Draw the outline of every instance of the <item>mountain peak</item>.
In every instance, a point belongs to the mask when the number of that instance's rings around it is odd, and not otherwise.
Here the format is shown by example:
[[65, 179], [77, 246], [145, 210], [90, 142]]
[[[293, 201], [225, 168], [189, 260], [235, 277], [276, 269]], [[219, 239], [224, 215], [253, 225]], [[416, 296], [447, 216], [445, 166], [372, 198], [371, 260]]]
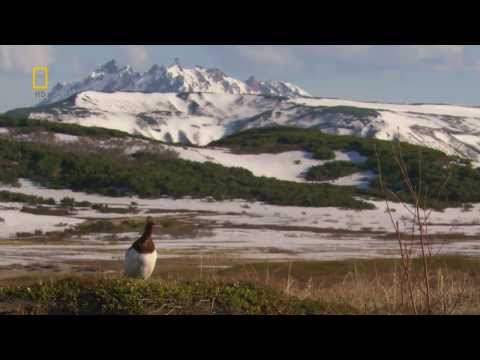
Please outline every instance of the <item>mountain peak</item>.
[[158, 71], [163, 67], [156, 64], [155, 64], [146, 72], [149, 73], [154, 73]]
[[180, 62], [180, 60], [177, 56], [174, 60], [174, 62], [167, 68], [172, 69], [177, 68], [182, 71], [183, 71], [183, 68]]
[[255, 78], [252, 74], [245, 82], [250, 89], [254, 92], [261, 92], [260, 84]]
[[142, 73], [136, 72], [129, 65], [121, 67], [112, 59], [99, 67], [82, 80], [54, 87], [40, 104], [44, 105], [60, 101], [80, 92], [92, 90], [104, 92], [131, 91], [152, 93], [159, 92], [203, 92], [237, 94], [262, 94], [288, 97], [305, 96], [311, 96], [297, 86], [280, 81], [258, 81], [252, 76], [245, 82], [229, 76], [217, 68], [206, 69], [198, 65], [193, 69], [183, 68], [179, 58], [175, 58], [173, 64], [167, 67], [154, 64], [148, 71]]
[[111, 73], [115, 73], [119, 71], [117, 63], [114, 59], [113, 59], [109, 61], [100, 66], [96, 71], [99, 72]]
[[131, 65], [127, 65], [123, 67], [118, 70], [119, 73], [128, 74], [134, 74], [135, 72], [132, 67]]

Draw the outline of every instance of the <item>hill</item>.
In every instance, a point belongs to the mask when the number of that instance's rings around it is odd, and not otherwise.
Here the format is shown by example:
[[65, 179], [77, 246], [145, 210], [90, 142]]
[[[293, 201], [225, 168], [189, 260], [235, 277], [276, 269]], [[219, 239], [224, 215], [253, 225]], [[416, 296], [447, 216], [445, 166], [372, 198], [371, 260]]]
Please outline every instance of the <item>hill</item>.
[[[287, 154], [292, 151], [300, 150], [311, 155], [314, 161], [318, 160], [321, 165], [305, 167], [304, 179], [299, 181], [284, 180], [271, 176], [259, 176], [248, 169], [249, 165], [232, 162], [215, 163], [215, 158], [200, 162], [182, 158], [189, 152], [188, 148], [169, 146], [140, 138], [132, 145], [129, 135], [119, 132], [112, 133], [118, 137], [114, 147], [109, 143], [102, 142], [101, 137], [108, 134], [111, 130], [93, 129], [60, 124], [44, 131], [74, 132], [90, 139], [89, 143], [83, 140], [82, 136], [67, 143], [59, 142], [50, 143], [32, 138], [0, 136], [0, 162], [5, 165], [0, 177], [4, 183], [14, 183], [21, 178], [31, 179], [44, 186], [99, 193], [104, 195], [119, 196], [136, 194], [145, 197], [174, 196], [212, 197], [219, 200], [239, 198], [279, 205], [318, 206], [334, 206], [352, 208], [368, 208], [372, 206], [358, 198], [364, 196], [383, 197], [377, 176], [370, 177], [365, 187], [346, 186], [337, 180], [366, 171], [378, 175], [377, 153], [378, 153], [387, 187], [406, 200], [411, 200], [402, 192], [404, 188], [398, 167], [392, 155], [392, 143], [385, 141], [327, 134], [317, 130], [279, 127], [247, 130], [214, 143], [207, 149], [197, 148], [195, 152], [209, 151], [217, 155], [224, 150], [215, 150], [218, 146], [229, 149], [232, 154], [239, 153], [261, 154], [276, 153]], [[458, 206], [470, 202], [480, 202], [479, 171], [471, 167], [470, 162], [432, 149], [401, 143], [402, 153], [414, 184], [419, 184], [421, 177], [424, 184], [423, 191], [429, 194], [429, 206], [440, 208], [447, 206]], [[23, 132], [34, 131], [43, 124], [28, 119], [26, 127], [21, 120], [18, 127], [13, 126], [9, 129], [20, 128]], [[363, 161], [353, 161], [335, 160], [337, 152], [357, 154]], [[418, 172], [420, 159], [425, 165], [422, 172]], [[259, 163], [258, 167], [269, 168], [269, 163]], [[44, 139], [49, 137], [44, 134], [38, 137]]]
[[170, 143], [180, 143], [201, 146], [247, 129], [277, 126], [287, 126], [321, 130], [326, 133], [340, 135], [354, 135], [358, 137], [391, 140], [397, 138], [404, 142], [436, 149], [451, 155], [461, 156], [473, 160], [475, 166], [480, 160], [479, 133], [480, 108], [449, 105], [376, 103], [335, 99], [223, 93], [189, 92], [160, 93], [83, 91], [61, 101], [39, 106], [13, 110], [6, 113], [10, 117], [25, 117], [63, 123], [72, 123], [84, 126], [94, 126], [123, 131]]

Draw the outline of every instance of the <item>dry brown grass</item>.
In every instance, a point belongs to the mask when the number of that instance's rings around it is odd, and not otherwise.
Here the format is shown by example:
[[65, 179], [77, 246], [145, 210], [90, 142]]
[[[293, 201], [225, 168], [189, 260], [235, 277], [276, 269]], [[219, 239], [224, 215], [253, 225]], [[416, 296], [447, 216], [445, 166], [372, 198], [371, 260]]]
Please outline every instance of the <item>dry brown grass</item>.
[[[272, 287], [288, 295], [305, 300], [315, 300], [328, 305], [328, 313], [335, 314], [415, 314], [406, 293], [401, 288], [403, 283], [399, 281], [402, 271], [399, 259], [354, 260], [336, 261], [260, 262], [245, 262], [217, 255], [205, 254], [206, 255], [181, 258], [163, 259], [157, 268], [153, 279], [169, 282], [200, 281], [214, 281], [228, 283], [247, 282], [262, 286]], [[431, 314], [480, 314], [480, 308], [478, 300], [480, 292], [480, 260], [471, 257], [449, 256], [447, 257], [434, 257], [431, 268], [430, 286], [431, 296]], [[76, 265], [79, 277], [96, 275], [115, 279], [121, 276], [122, 269], [121, 262], [115, 261], [87, 262]], [[42, 268], [42, 274], [36, 272], [23, 279], [9, 279], [8, 284], [36, 283], [41, 279], [56, 279], [67, 273], [55, 273]], [[413, 292], [418, 314], [428, 314], [422, 287], [417, 286]], [[412, 281], [423, 282], [422, 259], [412, 259]]]
[[[410, 294], [405, 290], [406, 283], [400, 280], [402, 275], [401, 260], [395, 259], [336, 261], [325, 262], [317, 261], [306, 262], [255, 263], [236, 265], [231, 268], [205, 272], [205, 268], [212, 265], [217, 266], [226, 263], [220, 258], [216, 262], [206, 258], [200, 259], [204, 270], [196, 269], [199, 277], [225, 281], [247, 281], [270, 286], [281, 290], [287, 294], [304, 299], [320, 300], [333, 306], [330, 310], [334, 312], [337, 305], [339, 315], [344, 308], [354, 309], [356, 314], [480, 314], [480, 305], [477, 298], [480, 293], [480, 269], [478, 259], [458, 256], [434, 257], [430, 269], [429, 285], [430, 295], [430, 308], [428, 305], [424, 287], [420, 286], [412, 286], [412, 295], [417, 309], [412, 308]], [[423, 259], [412, 259], [411, 280], [413, 284], [422, 284], [424, 280]], [[188, 278], [196, 276], [194, 271], [188, 274]]]
[[[402, 283], [398, 280], [401, 275], [400, 270], [394, 270], [390, 275], [377, 275], [372, 277], [353, 272], [348, 274], [343, 281], [330, 286], [324, 286], [314, 283], [313, 278], [310, 285], [297, 288], [290, 286], [288, 293], [294, 294], [302, 298], [322, 299], [326, 301], [347, 304], [365, 314], [475, 314], [480, 312], [480, 307], [478, 303], [479, 286], [474, 286], [473, 281], [463, 272], [452, 272], [445, 268], [440, 270], [431, 278], [430, 297], [430, 307], [426, 302], [425, 294], [420, 287], [413, 287], [413, 298], [417, 308], [416, 313], [412, 308], [402, 288]], [[423, 281], [423, 276], [420, 272], [413, 281]]]

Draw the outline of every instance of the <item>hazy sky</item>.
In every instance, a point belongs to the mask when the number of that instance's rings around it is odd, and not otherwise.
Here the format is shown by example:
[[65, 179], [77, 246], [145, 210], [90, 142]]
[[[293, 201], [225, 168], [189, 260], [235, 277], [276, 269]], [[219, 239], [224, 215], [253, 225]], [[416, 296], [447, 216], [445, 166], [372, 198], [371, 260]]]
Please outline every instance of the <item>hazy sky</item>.
[[170, 65], [177, 56], [184, 67], [197, 65], [220, 68], [229, 75], [244, 80], [253, 75], [259, 80], [283, 80], [297, 84], [315, 96], [400, 102], [435, 102], [480, 105], [480, 46], [443, 45], [439, 46], [418, 45], [406, 46], [368, 46], [364, 45], [346, 46], [262, 46], [258, 45], [226, 46], [171, 46], [141, 46], [137, 45], [115, 46], [20, 46], [0, 45], [0, 111], [5, 111], [16, 107], [33, 105], [36, 101], [31, 88], [31, 67], [49, 65], [50, 89], [59, 81], [79, 80], [100, 65], [111, 59], [116, 59], [120, 65], [130, 64], [138, 71], [146, 71], [152, 64]]

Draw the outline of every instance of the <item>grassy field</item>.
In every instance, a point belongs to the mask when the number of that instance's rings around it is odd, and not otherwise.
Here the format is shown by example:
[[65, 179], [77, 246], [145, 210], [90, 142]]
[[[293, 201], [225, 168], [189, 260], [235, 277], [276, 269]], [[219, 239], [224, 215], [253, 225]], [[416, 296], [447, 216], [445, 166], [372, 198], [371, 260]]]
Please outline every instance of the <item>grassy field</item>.
[[[410, 314], [414, 313], [399, 279], [401, 273], [399, 260], [353, 260], [347, 261], [267, 263], [235, 263], [226, 269], [221, 264], [233, 264], [227, 259], [206, 257], [200, 267], [196, 260], [188, 259], [167, 260], [158, 267], [153, 278], [147, 281], [125, 279], [120, 276], [121, 263], [115, 264], [117, 270], [109, 273], [99, 271], [87, 276], [83, 274], [39, 277], [38, 274], [6, 283], [0, 287], [0, 313], [31, 314]], [[432, 258], [432, 314], [480, 314], [478, 299], [480, 292], [480, 259], [457, 256], [444, 256]], [[414, 287], [414, 293], [418, 314], [426, 314], [421, 287]], [[412, 276], [421, 283], [421, 263], [414, 260]]]
[[[329, 313], [329, 305], [318, 300], [302, 299], [293, 296], [289, 296], [274, 288], [245, 282], [224, 283], [213, 281], [200, 281], [180, 282], [155, 280], [151, 281], [97, 278], [78, 278], [72, 277], [59, 280], [18, 287], [4, 287], [0, 289], [0, 312], [23, 314], [316, 314]], [[345, 309], [345, 311], [354, 311], [354, 309]]]

